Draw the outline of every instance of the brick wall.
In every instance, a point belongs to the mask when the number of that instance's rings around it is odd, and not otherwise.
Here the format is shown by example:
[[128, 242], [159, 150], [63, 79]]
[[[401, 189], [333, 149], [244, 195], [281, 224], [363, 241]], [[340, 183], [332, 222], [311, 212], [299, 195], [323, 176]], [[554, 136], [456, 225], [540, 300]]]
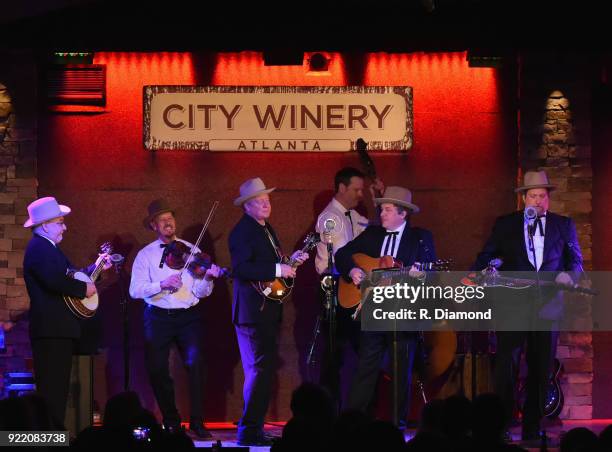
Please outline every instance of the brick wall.
[[[556, 55], [531, 55], [522, 57], [520, 92], [520, 145], [521, 168], [523, 172], [532, 169], [545, 170], [558, 189], [552, 192], [550, 211], [572, 217], [576, 223], [579, 241], [583, 252], [585, 270], [592, 270], [592, 223], [591, 218], [592, 202], [591, 129], [591, 99], [590, 78], [587, 72], [589, 65], [577, 57], [560, 57]], [[566, 333], [560, 333], [557, 355], [564, 367], [562, 386], [565, 397], [565, 404], [561, 417], [567, 419], [590, 419], [592, 414], [593, 350], [591, 333]]]
[[26, 314], [29, 307], [29, 301], [24, 283], [22, 266], [24, 249], [31, 233], [22, 226], [26, 218], [26, 207], [37, 195], [36, 162], [36, 69], [33, 58], [26, 54], [0, 55], [0, 326], [6, 330], [6, 350], [0, 357], [0, 378], [7, 371], [28, 369], [28, 359], [31, 355]]

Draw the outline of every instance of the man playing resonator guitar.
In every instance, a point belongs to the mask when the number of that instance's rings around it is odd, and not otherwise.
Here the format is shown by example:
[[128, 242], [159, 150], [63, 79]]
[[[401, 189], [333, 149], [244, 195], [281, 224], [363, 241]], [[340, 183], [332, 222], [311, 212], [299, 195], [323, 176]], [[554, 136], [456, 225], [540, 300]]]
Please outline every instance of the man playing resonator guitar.
[[[72, 313], [64, 302], [64, 296], [83, 298], [96, 294], [96, 285], [74, 279], [67, 274], [74, 269], [68, 259], [57, 246], [63, 238], [63, 234], [67, 229], [63, 218], [72, 211], [67, 206], [59, 205], [54, 197], [45, 197], [32, 202], [28, 207], [29, 218], [23, 226], [32, 229], [33, 236], [28, 244], [24, 257], [24, 278], [30, 300], [30, 334], [37, 390], [47, 401], [52, 421], [58, 430], [64, 430], [64, 420], [71, 374], [73, 347], [81, 335], [81, 328], [78, 318]], [[112, 265], [107, 255], [101, 255], [98, 259], [98, 264], [104, 259], [103, 269], [108, 269]], [[82, 272], [88, 273], [98, 265], [94, 264]]]

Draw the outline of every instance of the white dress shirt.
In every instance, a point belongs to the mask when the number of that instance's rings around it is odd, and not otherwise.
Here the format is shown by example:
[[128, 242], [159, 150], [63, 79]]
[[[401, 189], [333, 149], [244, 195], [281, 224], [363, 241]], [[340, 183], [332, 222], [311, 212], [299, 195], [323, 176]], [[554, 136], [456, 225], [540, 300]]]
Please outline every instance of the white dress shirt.
[[[541, 234], [539, 226], [536, 228], [533, 239], [534, 244], [537, 263], [537, 267], [534, 263], [533, 258], [533, 252], [530, 247], [530, 244], [528, 230], [528, 223], [526, 220], [524, 223], [524, 230], [525, 244], [528, 257], [529, 260], [536, 270], [539, 270], [542, 264], [543, 257], [544, 243], [545, 237]], [[541, 222], [544, 235], [546, 230], [546, 216], [544, 215], [540, 217]]]
[[[208, 297], [212, 291], [214, 285], [213, 281], [208, 281], [204, 278], [200, 279], [194, 279], [187, 269], [181, 275], [183, 286], [174, 293], [161, 289], [160, 282], [180, 271], [169, 268], [164, 262], [162, 269], [159, 266], [163, 253], [162, 241], [158, 239], [141, 249], [137, 255], [132, 268], [132, 273], [129, 291], [131, 297], [135, 299], [142, 299], [148, 304], [167, 309], [184, 309], [189, 308], [197, 304], [200, 298]], [[176, 239], [190, 247], [194, 245], [181, 239]]]
[[381, 247], [380, 256], [390, 255], [396, 258], [400, 243], [404, 230], [406, 226], [406, 221], [404, 221], [401, 226], [393, 230], [387, 230], [387, 233], [392, 232], [399, 232], [395, 238], [395, 246], [391, 249], [390, 249], [388, 253], [384, 253], [387, 246], [387, 241], [392, 240], [392, 236], [386, 236]]
[[[323, 233], [319, 226], [321, 220], [327, 219], [332, 213], [341, 219], [343, 226], [341, 232], [331, 232], [331, 240], [334, 254], [342, 247], [359, 235], [368, 225], [368, 220], [353, 209], [350, 210], [350, 219], [344, 214], [348, 210], [334, 197], [321, 213], [317, 219], [316, 232]], [[328, 258], [327, 245], [325, 237], [321, 236], [322, 241], [317, 244], [317, 251], [315, 259], [315, 267], [318, 274], [326, 273], [328, 266]]]

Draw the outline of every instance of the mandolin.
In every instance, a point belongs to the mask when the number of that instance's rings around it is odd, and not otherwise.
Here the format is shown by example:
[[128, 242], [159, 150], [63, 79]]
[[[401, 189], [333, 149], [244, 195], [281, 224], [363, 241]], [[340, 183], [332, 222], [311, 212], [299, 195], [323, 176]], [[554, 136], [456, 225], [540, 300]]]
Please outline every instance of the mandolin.
[[[270, 281], [264, 281], [252, 282], [253, 286], [258, 293], [269, 299], [282, 303], [290, 294], [294, 285], [295, 278], [284, 278], [280, 277]], [[305, 237], [304, 246], [301, 250], [302, 253], [308, 252], [320, 242], [320, 234], [312, 232]], [[284, 257], [281, 263], [289, 265], [295, 268], [298, 266], [297, 261], [289, 257]]]
[[[70, 311], [78, 317], [85, 319], [93, 317], [98, 307], [99, 303], [98, 293], [96, 293], [89, 297], [81, 298], [64, 295], [63, 299]], [[90, 276], [82, 272], [71, 272], [67, 275], [73, 278], [88, 283], [95, 282], [101, 273], [105, 264], [105, 260], [100, 256], [96, 262], [96, 266]], [[102, 254], [108, 254], [112, 253], [112, 245], [108, 242], [106, 242], [99, 247]]]

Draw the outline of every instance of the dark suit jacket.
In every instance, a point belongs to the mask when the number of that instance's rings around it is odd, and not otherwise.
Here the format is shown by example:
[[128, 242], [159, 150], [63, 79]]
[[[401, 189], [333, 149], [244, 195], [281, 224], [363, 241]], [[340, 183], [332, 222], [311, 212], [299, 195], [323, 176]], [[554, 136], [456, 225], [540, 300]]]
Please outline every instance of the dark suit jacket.
[[[522, 210], [511, 214], [499, 217], [496, 221], [491, 235], [483, 248], [471, 270], [483, 270], [491, 260], [498, 257], [503, 259], [503, 263], [499, 270], [504, 271], [535, 271], [535, 267], [529, 261], [525, 244], [524, 231], [524, 218]], [[546, 218], [543, 260], [540, 271], [556, 272], [565, 271], [582, 271], [582, 256], [576, 233], [576, 229], [573, 220], [567, 217], [548, 212]]]
[[[244, 214], [229, 235], [229, 245], [231, 257], [233, 277], [233, 294], [232, 317], [233, 323], [239, 325], [280, 321], [282, 306], [278, 303], [267, 299], [253, 288], [251, 282], [275, 280], [276, 264], [279, 260], [263, 226], [248, 215]], [[267, 226], [278, 247], [278, 240], [271, 227]]]
[[46, 239], [34, 234], [26, 249], [24, 259], [24, 278], [30, 299], [30, 335], [31, 339], [46, 337], [79, 338], [80, 334], [80, 326], [77, 318], [64, 303], [62, 295], [66, 295], [85, 298], [87, 286], [84, 282], [76, 280], [66, 275], [68, 269], [72, 267], [64, 254]]
[[[351, 255], [358, 253], [363, 253], [372, 257], [379, 257], [383, 242], [386, 235], [386, 230], [381, 226], [368, 226], [365, 231], [356, 238], [340, 249], [335, 253], [336, 266], [342, 276], [348, 281], [350, 281], [348, 274], [355, 265]], [[436, 257], [433, 239], [431, 232], [422, 228], [410, 227], [408, 223], [402, 235], [396, 258], [403, 262], [404, 266], [409, 266], [416, 262], [428, 262], [435, 261]]]

